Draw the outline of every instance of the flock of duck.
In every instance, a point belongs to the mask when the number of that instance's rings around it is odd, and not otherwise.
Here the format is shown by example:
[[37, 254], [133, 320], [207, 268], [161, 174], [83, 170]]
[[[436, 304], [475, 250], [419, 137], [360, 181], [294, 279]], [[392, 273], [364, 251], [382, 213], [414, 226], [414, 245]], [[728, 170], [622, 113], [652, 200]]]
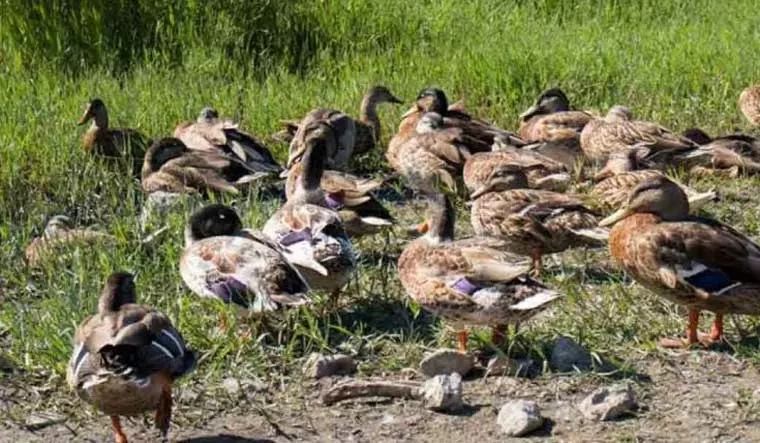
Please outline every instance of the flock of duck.
[[[712, 138], [696, 128], [679, 135], [655, 123], [635, 120], [627, 107], [614, 106], [605, 117], [571, 108], [566, 94], [558, 88], [547, 90], [521, 117], [517, 134], [469, 114], [461, 101], [450, 105], [444, 92], [434, 87], [422, 89], [385, 149], [385, 157], [396, 175], [428, 201], [425, 217], [411, 229], [418, 237], [408, 243], [398, 261], [398, 274], [406, 293], [425, 309], [448, 320], [457, 330], [458, 350], [467, 352], [467, 326], [492, 326], [494, 344], [501, 345], [507, 325], [521, 323], [561, 299], [561, 294], [539, 282], [543, 256], [571, 248], [606, 245], [618, 265], [646, 288], [690, 310], [686, 339], [664, 340], [662, 346], [683, 346], [723, 339], [723, 314], [760, 314], [760, 247], [746, 236], [716, 220], [689, 214], [716, 194], [695, 192], [660, 172], [673, 165], [693, 174], [733, 177], [760, 171], [760, 152], [751, 136], [736, 134]], [[145, 194], [237, 194], [253, 183], [284, 175], [287, 200], [258, 231], [245, 228], [234, 209], [217, 203], [202, 207], [188, 218], [179, 270], [186, 285], [194, 293], [240, 307], [242, 316], [309, 304], [309, 290], [329, 290], [334, 302], [357, 266], [352, 238], [375, 234], [396, 223], [390, 212], [372, 192], [384, 184], [382, 179], [362, 178], [348, 172], [358, 156], [376, 149], [382, 133], [376, 107], [382, 103], [403, 103], [385, 87], [375, 86], [364, 96], [358, 120], [334, 109], [315, 109], [299, 120], [286, 122], [276, 138], [290, 144], [286, 167], [279, 165], [265, 145], [207, 107], [195, 121], [179, 124], [171, 137], [149, 142], [136, 130], [110, 128], [103, 100], [91, 99], [79, 124], [93, 121], [84, 138], [84, 149], [99, 156], [120, 158], [138, 174]], [[111, 417], [116, 442], [127, 442], [118, 417], [154, 411], [157, 426], [165, 436], [170, 422], [173, 380], [193, 370], [197, 359], [169, 318], [149, 307], [136, 304], [134, 276], [120, 271], [109, 276], [99, 299], [98, 312], [82, 322], [76, 333], [67, 379], [80, 397]], [[36, 267], [54, 247], [71, 242], [107, 240], [109, 234], [71, 227], [68, 218], [53, 217], [43, 234], [26, 249], [28, 264]], [[465, 193], [471, 200], [472, 237], [455, 239], [455, 200]], [[741, 93], [740, 108], [755, 125], [760, 124], [760, 86]], [[698, 334], [699, 312], [704, 310], [716, 313], [710, 335]], [[597, 168], [592, 180], [584, 180], [589, 166]]]

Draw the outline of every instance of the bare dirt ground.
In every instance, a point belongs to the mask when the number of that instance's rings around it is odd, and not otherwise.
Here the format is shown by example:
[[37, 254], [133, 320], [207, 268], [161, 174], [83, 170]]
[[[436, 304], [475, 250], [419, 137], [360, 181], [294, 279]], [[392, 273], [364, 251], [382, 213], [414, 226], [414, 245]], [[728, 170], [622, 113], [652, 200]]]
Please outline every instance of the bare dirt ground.
[[[635, 373], [620, 377], [586, 374], [550, 375], [532, 379], [505, 377], [469, 378], [464, 385], [464, 396], [467, 407], [458, 414], [444, 414], [427, 411], [413, 400], [353, 400], [326, 407], [320, 404], [319, 395], [337, 380], [304, 383], [279, 393], [268, 387], [257, 393], [247, 392], [238, 402], [199, 397], [191, 387], [182, 388], [177, 395], [176, 415], [170, 436], [172, 442], [386, 442], [409, 441], [420, 442], [505, 441], [496, 422], [497, 409], [508, 399], [527, 398], [537, 401], [548, 420], [544, 428], [527, 439], [537, 441], [582, 442], [636, 441], [673, 442], [760, 442], [760, 376], [754, 365], [724, 352], [704, 351], [654, 352], [628, 359]], [[18, 410], [0, 423], [0, 442], [103, 442], [112, 439], [107, 418], [87, 411], [69, 414], [66, 422], [33, 432], [25, 429]], [[597, 387], [618, 382], [634, 383], [640, 407], [636, 414], [621, 420], [600, 423], [586, 421], [575, 406]], [[159, 440], [146, 419], [125, 420], [125, 430], [133, 443]], [[27, 393], [6, 386], [4, 402], [13, 409], [13, 404]], [[203, 414], [194, 405], [204, 400]], [[44, 401], [36, 407], [44, 409]]]

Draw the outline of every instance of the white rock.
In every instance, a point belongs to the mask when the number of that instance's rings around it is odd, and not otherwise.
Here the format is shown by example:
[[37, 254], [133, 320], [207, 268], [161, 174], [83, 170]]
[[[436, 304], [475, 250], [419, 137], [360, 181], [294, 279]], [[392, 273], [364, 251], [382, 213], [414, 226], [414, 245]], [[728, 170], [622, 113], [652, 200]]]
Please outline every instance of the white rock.
[[336, 375], [349, 375], [356, 371], [356, 364], [352, 357], [344, 354], [326, 355], [316, 353], [312, 353], [309, 357], [304, 365], [303, 371], [305, 376], [315, 379]]
[[632, 386], [628, 384], [618, 384], [606, 387], [602, 387], [596, 390], [587, 397], [579, 404], [578, 408], [586, 418], [599, 421], [612, 420], [629, 413], [634, 410], [638, 406]]
[[462, 377], [457, 373], [453, 373], [449, 375], [437, 375], [427, 380], [419, 389], [422, 399], [423, 405], [428, 409], [439, 411], [455, 411], [462, 407]]
[[420, 363], [420, 371], [428, 377], [433, 377], [437, 375], [447, 375], [453, 373], [457, 373], [462, 376], [466, 375], [474, 366], [474, 361], [473, 357], [467, 354], [459, 352], [453, 349], [440, 349], [425, 356]]
[[502, 406], [497, 417], [497, 421], [503, 434], [514, 437], [519, 437], [524, 436], [542, 427], [545, 420], [543, 416], [541, 416], [540, 409], [536, 402], [527, 400], [514, 400], [507, 403]]
[[232, 397], [238, 397], [241, 392], [241, 387], [240, 383], [238, 379], [233, 377], [226, 377], [222, 382], [222, 386], [227, 393]]

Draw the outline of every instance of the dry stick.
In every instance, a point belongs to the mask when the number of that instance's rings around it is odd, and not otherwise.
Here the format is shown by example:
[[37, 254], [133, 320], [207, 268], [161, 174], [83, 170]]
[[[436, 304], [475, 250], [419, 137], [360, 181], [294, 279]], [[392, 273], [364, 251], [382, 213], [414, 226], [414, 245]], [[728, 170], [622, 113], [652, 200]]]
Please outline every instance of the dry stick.
[[344, 400], [363, 397], [382, 397], [420, 399], [419, 387], [419, 383], [407, 382], [369, 381], [353, 380], [338, 384], [322, 395], [321, 399], [324, 405], [328, 406]]

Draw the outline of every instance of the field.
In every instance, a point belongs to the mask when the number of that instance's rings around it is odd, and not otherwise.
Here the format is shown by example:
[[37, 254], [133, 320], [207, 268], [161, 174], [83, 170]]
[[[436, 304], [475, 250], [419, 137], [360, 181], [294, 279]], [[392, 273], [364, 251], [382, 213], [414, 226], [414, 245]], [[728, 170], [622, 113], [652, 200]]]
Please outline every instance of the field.
[[[464, 385], [470, 413], [458, 416], [429, 414], [412, 401], [320, 407], [315, 396], [325, 386], [303, 379], [300, 368], [310, 352], [346, 352], [360, 361], [359, 377], [398, 378], [432, 349], [455, 343], [443, 324], [407, 300], [396, 276], [396, 260], [407, 241], [402, 227], [415, 221], [422, 201], [401, 201], [396, 188], [383, 194], [400, 224], [392, 234], [357, 241], [361, 266], [343, 294], [343, 309], [324, 313], [324, 294], [317, 294], [314, 309], [290, 313], [284, 320], [252, 325], [254, 339], [243, 339], [239, 323], [224, 334], [217, 327], [221, 305], [195, 297], [184, 287], [177, 269], [186, 214], [181, 211], [167, 218], [168, 234], [156, 248], [142, 247], [138, 219], [143, 199], [138, 182], [90, 157], [80, 147], [83, 130], [74, 124], [89, 97], [100, 96], [107, 104], [112, 125], [133, 127], [153, 137], [168, 136], [179, 121], [194, 118], [202, 107], [211, 105], [263, 139], [278, 130], [280, 119], [296, 118], [315, 106], [329, 106], [356, 115], [363, 92], [372, 84], [384, 84], [409, 104], [424, 85], [439, 85], [453, 98], [465, 98], [471, 111], [508, 129], [517, 127], [517, 117], [544, 88], [561, 85], [577, 108], [604, 111], [614, 104], [627, 104], [638, 118], [656, 121], [677, 131], [697, 125], [713, 135], [738, 130], [757, 134], [738, 112], [736, 101], [742, 89], [760, 78], [760, 22], [754, 1], [739, 0], [728, 5], [706, 0], [612, 2], [543, 0], [527, 1], [360, 1], [220, 2], [214, 10], [201, 1], [146, 4], [127, 2], [43, 2], [27, 9], [20, 0], [0, 0], [0, 90], [5, 91], [0, 111], [0, 280], [6, 292], [0, 315], [0, 350], [20, 370], [0, 376], [0, 441], [70, 440], [103, 441], [107, 419], [84, 406], [66, 389], [65, 372], [75, 325], [93, 310], [105, 277], [117, 268], [136, 271], [138, 297], [168, 314], [201, 356], [199, 369], [181, 383], [173, 435], [190, 439], [223, 433], [255, 438], [315, 441], [453, 441], [458, 432], [486, 441], [499, 440], [494, 412], [507, 397], [531, 397], [544, 404], [555, 425], [541, 436], [562, 441], [677, 441], [688, 437], [708, 441], [751, 441], [757, 437], [758, 397], [753, 397], [760, 351], [757, 339], [739, 340], [732, 322], [727, 323], [731, 346], [717, 351], [664, 352], [655, 346], [657, 338], [680, 333], [685, 325], [685, 311], [647, 292], [613, 267], [606, 251], [570, 251], [548, 259], [544, 280], [567, 296], [549, 312], [512, 336], [507, 354], [543, 360], [557, 336], [571, 336], [594, 354], [606, 356], [619, 368], [611, 374], [544, 374], [535, 379], [475, 378]], [[54, 214], [67, 214], [79, 225], [96, 225], [118, 237], [116, 246], [72, 249], [32, 271], [23, 262], [23, 249]], [[704, 210], [760, 241], [760, 178], [694, 180], [671, 171], [698, 190], [718, 189], [721, 199]], [[602, 426], [565, 419], [567, 405], [599, 386], [621, 378], [635, 383], [643, 405], [637, 418]], [[281, 202], [279, 194], [259, 188], [234, 201], [247, 226], [260, 227]], [[67, 424], [31, 433], [22, 428], [29, 415], [43, 410], [68, 416]], [[383, 144], [387, 143], [406, 107], [382, 107]], [[240, 399], [220, 387], [228, 377], [256, 382]], [[363, 161], [377, 175], [389, 173], [378, 150]], [[468, 208], [460, 200], [457, 234], [470, 233]], [[475, 331], [471, 347], [489, 350], [489, 331]], [[128, 434], [150, 440], [139, 419], [128, 427]], [[736, 318], [754, 336], [757, 318]], [[279, 161], [286, 159], [286, 146], [270, 142]], [[386, 414], [396, 418], [392, 427], [381, 424]], [[283, 437], [269, 421], [277, 423], [289, 437]]]

